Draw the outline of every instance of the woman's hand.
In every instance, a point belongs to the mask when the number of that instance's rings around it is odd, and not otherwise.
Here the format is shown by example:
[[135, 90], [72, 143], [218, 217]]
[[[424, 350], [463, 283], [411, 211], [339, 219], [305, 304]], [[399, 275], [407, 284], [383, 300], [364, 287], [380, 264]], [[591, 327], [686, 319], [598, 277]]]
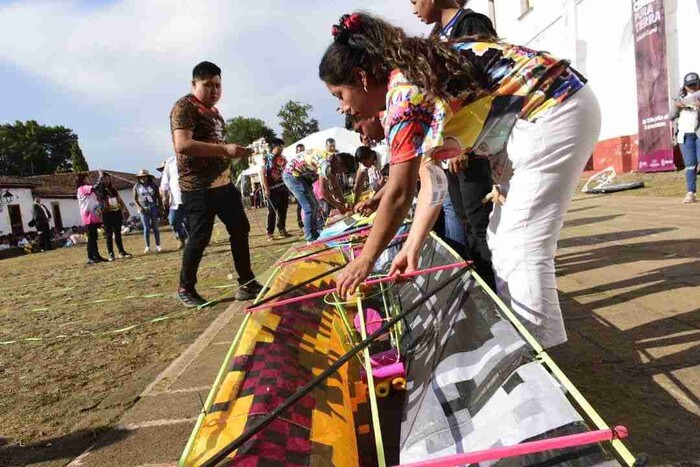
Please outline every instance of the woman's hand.
[[345, 299], [348, 293], [354, 293], [358, 286], [368, 277], [371, 272], [374, 264], [361, 255], [350, 263], [342, 270], [337, 279], [337, 291], [341, 298]]
[[404, 245], [393, 261], [389, 271], [389, 276], [400, 275], [416, 271], [418, 268], [418, 261], [420, 252], [411, 247]]

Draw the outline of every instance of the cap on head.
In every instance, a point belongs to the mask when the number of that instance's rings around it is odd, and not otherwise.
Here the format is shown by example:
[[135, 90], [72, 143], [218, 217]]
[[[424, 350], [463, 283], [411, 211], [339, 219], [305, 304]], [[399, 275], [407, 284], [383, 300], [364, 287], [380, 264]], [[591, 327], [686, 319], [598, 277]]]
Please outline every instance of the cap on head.
[[686, 74], [684, 78], [684, 85], [687, 86], [695, 86], [700, 85], [700, 77], [697, 73], [693, 72]]

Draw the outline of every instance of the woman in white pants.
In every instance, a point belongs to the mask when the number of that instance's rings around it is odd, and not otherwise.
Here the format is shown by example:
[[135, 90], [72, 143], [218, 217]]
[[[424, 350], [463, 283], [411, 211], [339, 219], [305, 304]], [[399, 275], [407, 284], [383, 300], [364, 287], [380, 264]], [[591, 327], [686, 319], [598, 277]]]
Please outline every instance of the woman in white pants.
[[511, 165], [515, 173], [493, 196], [505, 203], [495, 209], [489, 228], [489, 244], [492, 250], [498, 291], [545, 348], [567, 341], [557, 297], [553, 261], [558, 236], [573, 190], [598, 138], [600, 115], [597, 101], [581, 76], [564, 61], [533, 50], [500, 42], [468, 41], [447, 44], [427, 39], [407, 37], [404, 31], [368, 14], [345, 15], [332, 30], [334, 40], [320, 64], [320, 77], [339, 100], [342, 111], [358, 118], [369, 118], [385, 110], [383, 122], [392, 160], [389, 178], [371, 233], [360, 255], [344, 269], [338, 279], [338, 290], [342, 297], [357, 287], [366, 277], [404, 219], [414, 195], [418, 177], [421, 183], [416, 212], [409, 236], [392, 264], [390, 274], [415, 271], [422, 247], [440, 209], [447, 183], [438, 162], [444, 158], [502, 154], [507, 145], [508, 161], [494, 160], [495, 179], [499, 177], [503, 166]]

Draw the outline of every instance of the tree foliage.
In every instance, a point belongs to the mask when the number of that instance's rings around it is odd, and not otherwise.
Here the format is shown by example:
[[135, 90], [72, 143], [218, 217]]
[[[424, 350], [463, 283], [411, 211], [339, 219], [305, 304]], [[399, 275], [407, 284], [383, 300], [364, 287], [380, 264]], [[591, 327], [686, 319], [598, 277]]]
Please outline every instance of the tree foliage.
[[263, 120], [256, 118], [251, 118], [240, 116], [227, 120], [224, 130], [224, 138], [227, 143], [234, 143], [243, 146], [247, 146], [260, 138], [264, 138], [269, 141], [277, 137], [275, 132], [265, 124]]
[[319, 131], [318, 121], [310, 116], [313, 107], [308, 104], [304, 104], [291, 100], [283, 105], [277, 115], [281, 119], [280, 125], [283, 130], [282, 138], [286, 144], [291, 144], [309, 135]]
[[78, 136], [70, 129], [60, 126], [43, 126], [32, 120], [31, 121], [0, 125], [0, 175], [26, 176], [52, 174], [59, 172], [65, 172], [87, 170], [88, 166], [78, 142]]
[[[263, 120], [256, 118], [252, 118], [240, 116], [236, 116], [226, 122], [224, 129], [224, 138], [227, 143], [234, 143], [243, 146], [247, 146], [263, 137], [268, 142], [277, 137], [275, 131], [269, 128]], [[250, 161], [247, 159], [234, 159], [231, 164], [232, 178], [235, 181], [240, 173], [250, 166]]]

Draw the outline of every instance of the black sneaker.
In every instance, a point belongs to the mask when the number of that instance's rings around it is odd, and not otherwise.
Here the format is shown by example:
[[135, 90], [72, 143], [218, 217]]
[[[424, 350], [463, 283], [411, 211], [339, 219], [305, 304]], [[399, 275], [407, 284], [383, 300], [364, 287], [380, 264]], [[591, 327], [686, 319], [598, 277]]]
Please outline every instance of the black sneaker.
[[123, 259], [127, 259], [132, 258], [132, 255], [129, 253], [125, 251], [119, 253], [119, 258]]
[[263, 286], [254, 279], [246, 284], [240, 286], [235, 295], [236, 300], [242, 301], [255, 299], [263, 289]]
[[99, 263], [100, 261], [93, 259], [94, 258], [89, 258], [86, 263], [86, 264], [90, 265]]
[[92, 259], [97, 262], [108, 262], [108, 260], [101, 256], [98, 256]]
[[203, 305], [208, 302], [195, 291], [192, 292], [184, 289], [178, 289], [177, 296], [180, 301], [188, 308], [194, 308]]
[[113, 262], [115, 259], [115, 257], [113, 253], [109, 253], [108, 257], [108, 261], [111, 262]]

